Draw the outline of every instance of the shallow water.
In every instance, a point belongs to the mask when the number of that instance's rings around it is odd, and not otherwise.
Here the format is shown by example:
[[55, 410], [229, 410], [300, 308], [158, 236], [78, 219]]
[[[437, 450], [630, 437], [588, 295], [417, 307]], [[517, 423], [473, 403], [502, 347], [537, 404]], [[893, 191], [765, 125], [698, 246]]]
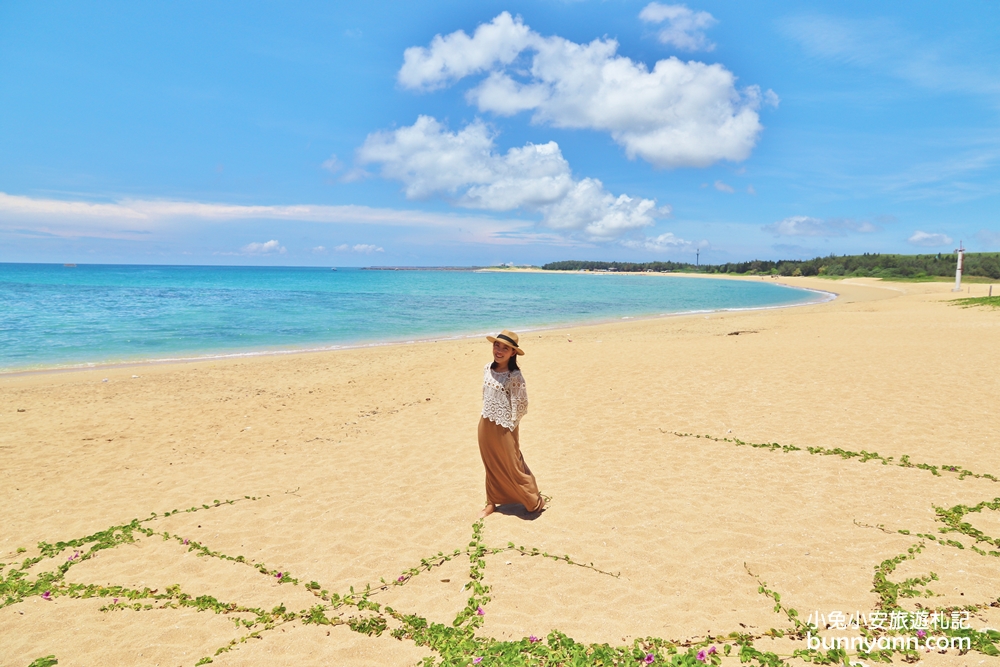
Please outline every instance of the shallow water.
[[816, 300], [816, 293], [763, 282], [680, 278], [651, 275], [577, 274], [454, 271], [374, 271], [344, 268], [159, 266], [0, 264], [0, 371], [7, 371], [269, 351], [322, 348], [543, 327], [561, 324], [694, 311], [782, 306]]

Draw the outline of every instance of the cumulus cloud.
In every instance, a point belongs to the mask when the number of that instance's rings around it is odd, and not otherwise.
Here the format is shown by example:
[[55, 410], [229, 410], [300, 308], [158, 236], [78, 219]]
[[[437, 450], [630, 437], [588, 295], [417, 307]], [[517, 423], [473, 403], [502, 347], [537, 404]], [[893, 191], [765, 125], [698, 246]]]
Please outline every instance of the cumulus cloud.
[[631, 158], [639, 157], [659, 167], [706, 166], [721, 160], [740, 161], [748, 157], [762, 128], [757, 111], [763, 101], [776, 105], [778, 97], [753, 85], [738, 91], [734, 74], [721, 65], [683, 61], [673, 57], [656, 62], [652, 69], [617, 53], [618, 41], [600, 38], [584, 45], [557, 36], [543, 37], [505, 11], [488, 23], [479, 26], [471, 38], [463, 31], [435, 37], [429, 46], [407, 48], [397, 80], [403, 87], [418, 91], [435, 90], [467, 76], [485, 74], [485, 78], [467, 93], [467, 100], [483, 111], [505, 116], [531, 110], [533, 122], [563, 128], [607, 131]]
[[715, 189], [721, 192], [732, 194], [735, 192], [733, 187], [725, 183], [720, 180], [716, 180], [714, 184]]
[[667, 23], [657, 34], [660, 42], [688, 51], [713, 51], [716, 45], [709, 41], [703, 32], [718, 22], [710, 13], [703, 11], [694, 11], [682, 4], [667, 5], [652, 1], [639, 14], [640, 19], [648, 23], [658, 24]]
[[907, 239], [909, 243], [923, 247], [937, 247], [949, 245], [953, 244], [953, 239], [945, 234], [939, 233], [928, 233], [923, 231], [917, 230]]
[[620, 243], [624, 246], [633, 249], [638, 249], [659, 252], [673, 250], [684, 250], [693, 249], [696, 247], [694, 243], [677, 237], [672, 233], [668, 232], [655, 237], [648, 237], [642, 240], [625, 239]]
[[633, 230], [652, 225], [655, 217], [669, 214], [669, 207], [657, 208], [654, 200], [614, 195], [606, 190], [600, 180], [591, 178], [575, 179], [557, 144], [553, 142], [515, 147], [502, 154], [495, 151], [494, 135], [484, 123], [476, 121], [453, 133], [432, 117], [420, 116], [414, 125], [369, 135], [357, 154], [358, 163], [380, 165], [381, 176], [402, 181], [407, 198], [420, 199], [439, 194], [447, 196], [458, 206], [495, 211], [520, 209], [542, 213], [542, 224], [553, 229], [569, 232], [581, 232], [592, 238], [614, 238]]
[[431, 90], [442, 87], [467, 76], [512, 63], [522, 51], [538, 39], [538, 35], [524, 25], [520, 17], [515, 19], [505, 10], [488, 24], [479, 25], [471, 39], [462, 29], [445, 36], [435, 35], [429, 48], [421, 47], [409, 47], [404, 52], [404, 63], [398, 74], [398, 82], [405, 87], [418, 90]]
[[271, 240], [262, 243], [256, 242], [252, 242], [241, 248], [241, 252], [245, 254], [256, 255], [271, 254], [275, 253], [284, 254], [287, 252], [286, 248], [280, 245], [279, 241], [275, 240]]
[[341, 252], [352, 252], [364, 254], [370, 254], [374, 252], [384, 252], [384, 248], [371, 244], [358, 244], [351, 246], [348, 244], [341, 244], [335, 248], [336, 251]]
[[762, 227], [763, 231], [779, 236], [835, 237], [844, 236], [850, 233], [873, 233], [879, 229], [867, 221], [859, 221], [848, 219], [823, 219], [807, 216], [792, 216]]

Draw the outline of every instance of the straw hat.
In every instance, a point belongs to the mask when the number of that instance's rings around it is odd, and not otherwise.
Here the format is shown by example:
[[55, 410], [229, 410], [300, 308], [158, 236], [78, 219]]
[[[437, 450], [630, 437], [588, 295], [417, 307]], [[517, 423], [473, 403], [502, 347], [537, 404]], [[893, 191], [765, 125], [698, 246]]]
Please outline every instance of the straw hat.
[[487, 336], [487, 341], [494, 342], [500, 341], [502, 343], [512, 347], [517, 355], [525, 355], [524, 351], [518, 347], [518, 335], [508, 330], [504, 330], [495, 337], [493, 336]]

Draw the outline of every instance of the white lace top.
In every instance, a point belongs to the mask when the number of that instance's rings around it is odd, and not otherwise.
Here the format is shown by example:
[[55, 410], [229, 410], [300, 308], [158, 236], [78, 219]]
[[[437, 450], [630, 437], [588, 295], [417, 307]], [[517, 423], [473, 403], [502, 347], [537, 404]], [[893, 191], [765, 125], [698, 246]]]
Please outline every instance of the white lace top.
[[483, 405], [482, 416], [511, 431], [516, 428], [520, 420], [527, 412], [528, 401], [524, 379], [520, 371], [496, 373], [491, 368], [492, 363], [488, 363], [484, 370], [483, 395]]

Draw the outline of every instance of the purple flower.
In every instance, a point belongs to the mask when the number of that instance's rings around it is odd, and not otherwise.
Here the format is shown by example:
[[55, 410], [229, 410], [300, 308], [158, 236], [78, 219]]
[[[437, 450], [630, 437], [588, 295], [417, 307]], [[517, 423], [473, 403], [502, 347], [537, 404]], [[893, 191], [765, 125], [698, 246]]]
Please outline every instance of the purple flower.
[[702, 650], [697, 653], [696, 659], [701, 662], [707, 662], [707, 659], [705, 650]]
[[113, 600], [113, 604], [117, 604], [118, 600], [118, 598], [114, 598]]
[[920, 638], [922, 638], [926, 637], [926, 631], [922, 630], [918, 630], [917, 636]]
[[189, 544], [189, 541], [186, 537], [183, 541], [184, 546]]
[[50, 591], [46, 591], [41, 595], [42, 599], [47, 600], [51, 600], [51, 593]]
[[484, 609], [480, 606], [478, 606], [477, 609], [476, 614], [480, 616], [484, 616], [486, 614], [485, 613]]
[[397, 579], [398, 582], [402, 582], [406, 580], [405, 576], [399, 576]]
[[541, 640], [537, 637], [533, 635], [532, 635], [530, 636], [529, 637], [529, 642], [531, 643], [535, 643], [540, 641]]
[[280, 572], [275, 575], [276, 578], [280, 579], [283, 577], [283, 573]]
[[652, 664], [655, 660], [655, 656], [651, 653], [650, 653], [645, 656], [645, 657], [643, 661], [645, 664]]
[[482, 662], [483, 658], [481, 657], [474, 657], [473, 660], [473, 664], [478, 664]]
[[708, 649], [707, 654], [709, 655], [713, 655], [717, 653], [716, 647], [713, 645]]

